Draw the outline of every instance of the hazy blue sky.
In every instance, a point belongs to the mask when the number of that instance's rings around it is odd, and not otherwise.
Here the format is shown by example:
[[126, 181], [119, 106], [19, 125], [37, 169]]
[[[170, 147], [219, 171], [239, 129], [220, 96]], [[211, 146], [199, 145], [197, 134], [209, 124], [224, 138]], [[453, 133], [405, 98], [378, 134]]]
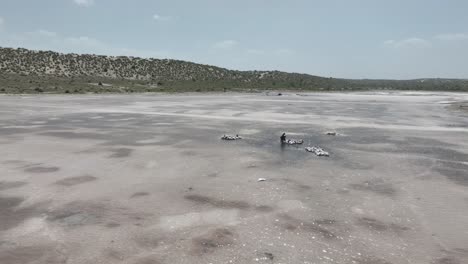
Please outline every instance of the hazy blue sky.
[[182, 59], [236, 69], [283, 70], [326, 76], [353, 78], [394, 78], [445, 77], [468, 78], [468, 0], [231, 0], [20, 0], [0, 0], [0, 46], [54, 50], [64, 52], [89, 53]]

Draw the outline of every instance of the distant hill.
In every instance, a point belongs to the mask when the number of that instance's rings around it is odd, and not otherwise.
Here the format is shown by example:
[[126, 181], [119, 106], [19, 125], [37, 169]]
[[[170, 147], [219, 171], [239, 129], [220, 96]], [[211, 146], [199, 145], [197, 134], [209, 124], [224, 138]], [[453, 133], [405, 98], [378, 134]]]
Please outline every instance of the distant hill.
[[403, 81], [387, 80], [356, 80], [328, 78], [304, 74], [275, 71], [236, 71], [208, 65], [176, 60], [147, 59], [121, 56], [117, 57], [110, 56], [65, 54], [49, 51], [35, 51], [24, 49], [0, 48], [0, 93], [38, 93], [47, 92], [56, 93], [113, 92], [145, 92], [166, 91], [170, 92], [187, 91], [215, 91], [234, 90], [238, 91], [271, 89], [272, 90], [298, 90], [315, 91], [384, 89], [468, 91], [468, 81], [455, 79], [424, 79]]

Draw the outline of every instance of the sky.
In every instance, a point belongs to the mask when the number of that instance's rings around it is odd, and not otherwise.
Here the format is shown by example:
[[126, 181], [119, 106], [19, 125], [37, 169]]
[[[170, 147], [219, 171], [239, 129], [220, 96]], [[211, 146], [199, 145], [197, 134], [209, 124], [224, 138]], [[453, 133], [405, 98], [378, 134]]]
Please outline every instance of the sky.
[[363, 79], [468, 78], [468, 0], [234, 0], [0, 0], [0, 47], [20, 47], [38, 50], [50, 50], [68, 53], [84, 53], [177, 59], [241, 70], [276, 70], [305, 73], [328, 77]]

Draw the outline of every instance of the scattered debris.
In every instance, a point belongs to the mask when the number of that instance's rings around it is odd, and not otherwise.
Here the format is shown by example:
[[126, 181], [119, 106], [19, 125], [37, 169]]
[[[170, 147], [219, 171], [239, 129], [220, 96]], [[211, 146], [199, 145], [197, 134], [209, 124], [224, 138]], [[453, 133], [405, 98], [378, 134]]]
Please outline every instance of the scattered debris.
[[293, 139], [289, 139], [282, 142], [289, 145], [298, 145], [303, 144], [304, 141], [302, 139], [300, 140]]
[[234, 136], [226, 135], [222, 135], [224, 136], [220, 139], [225, 140], [238, 140], [243, 138], [238, 135]]
[[264, 254], [268, 259], [273, 260], [274, 259], [274, 255], [272, 253], [266, 252]]
[[304, 149], [308, 152], [311, 152], [316, 154], [318, 156], [322, 156], [329, 157], [329, 153], [325, 151], [322, 148], [315, 146], [311, 147], [307, 147]]
[[266, 181], [266, 178], [260, 178], [259, 177], [258, 182], [262, 182]]
[[326, 132], [326, 135], [332, 136], [336, 136], [338, 134], [336, 132], [330, 131], [331, 132]]

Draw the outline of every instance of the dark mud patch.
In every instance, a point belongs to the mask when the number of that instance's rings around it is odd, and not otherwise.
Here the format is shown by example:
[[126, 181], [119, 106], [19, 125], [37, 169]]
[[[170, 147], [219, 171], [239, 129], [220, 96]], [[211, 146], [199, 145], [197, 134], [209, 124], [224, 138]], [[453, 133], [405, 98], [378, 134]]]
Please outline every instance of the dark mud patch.
[[246, 210], [250, 208], [251, 207], [248, 203], [244, 201], [230, 200], [226, 200], [200, 195], [195, 194], [191, 194], [189, 195], [185, 195], [184, 197], [185, 199], [198, 204], [203, 205], [211, 206], [219, 208], [228, 209], [237, 209]]
[[468, 102], [455, 102], [457, 103], [452, 103], [447, 106], [445, 107], [450, 110], [464, 112], [464, 113], [468, 113]]
[[23, 186], [27, 184], [28, 183], [20, 181], [6, 182], [2, 182], [4, 181], [0, 182], [0, 191], [11, 189], [18, 188]]
[[361, 163], [349, 160], [342, 160], [344, 161], [340, 164], [344, 167], [349, 169], [358, 170], [370, 170], [374, 168], [374, 166], [373, 165]]
[[105, 225], [107, 228], [116, 228], [120, 226], [121, 226], [121, 224], [114, 222], [110, 222]]
[[108, 249], [105, 254], [107, 257], [113, 260], [121, 261], [125, 260], [126, 256], [121, 252], [117, 250], [112, 249]]
[[468, 171], [468, 165], [464, 163], [459, 162], [445, 161], [438, 161], [437, 164], [440, 167], [444, 167], [459, 170], [463, 170]]
[[38, 263], [57, 264], [61, 264], [66, 263], [67, 257], [58, 253], [58, 252], [54, 247], [38, 246], [30, 246], [28, 247], [19, 247], [11, 249], [5, 250], [0, 250], [0, 263], [5, 264], [17, 264]]
[[28, 167], [24, 169], [25, 172], [34, 173], [50, 173], [59, 171], [61, 169], [58, 167], [53, 167], [55, 166], [50, 167], [40, 166], [31, 166], [33, 167]]
[[210, 173], [206, 175], [206, 177], [211, 178], [215, 178], [219, 176], [218, 173]]
[[191, 150], [185, 150], [187, 151], [183, 151], [180, 153], [184, 156], [192, 157], [198, 155], [198, 152]]
[[59, 209], [48, 212], [47, 220], [71, 227], [77, 226], [92, 225], [101, 223], [104, 219], [105, 215], [108, 210], [105, 205], [92, 203], [83, 202], [79, 201], [80, 202], [72, 202], [65, 205]]
[[136, 244], [140, 247], [146, 249], [154, 249], [164, 244], [164, 240], [166, 239], [163, 235], [156, 233], [152, 233], [150, 232], [139, 236], [134, 239]]
[[23, 164], [18, 164], [17, 169], [24, 169], [32, 167], [39, 167], [43, 165], [42, 163], [38, 163], [26, 162], [21, 163]]
[[430, 146], [449, 147], [455, 147], [456, 145], [444, 141], [431, 138], [417, 137], [405, 137], [405, 139], [399, 142], [406, 144], [404, 143], [410, 144], [424, 146]]
[[409, 230], [411, 230], [407, 227], [392, 223], [386, 223], [376, 219], [368, 217], [362, 217], [357, 220], [358, 225], [363, 226], [371, 230], [376, 231], [382, 232], [389, 231], [397, 233], [401, 233]]
[[70, 228], [74, 228], [84, 226], [93, 226], [97, 225], [104, 226], [109, 223], [128, 223], [135, 222], [139, 223], [143, 218], [145, 216], [150, 214], [135, 212], [124, 206], [118, 206], [105, 199], [104, 201], [76, 201], [65, 204], [57, 208], [50, 209], [44, 213], [48, 216], [46, 220], [62, 226]]
[[316, 234], [321, 236], [326, 239], [336, 239], [337, 237], [334, 231], [330, 230], [330, 226], [336, 223], [332, 220], [326, 220], [326, 224], [324, 224], [324, 220], [308, 221], [304, 221], [285, 214], [279, 216], [280, 220], [277, 224], [283, 228], [289, 231], [297, 232], [302, 231]]
[[26, 207], [19, 207], [24, 200], [23, 198], [19, 197], [0, 197], [0, 231], [7, 230], [13, 228], [20, 224], [25, 220], [39, 213], [38, 210], [40, 210], [36, 206]]
[[234, 232], [226, 228], [220, 228], [211, 231], [201, 236], [192, 239], [192, 244], [191, 253], [199, 256], [212, 253], [218, 249], [224, 247], [234, 244], [235, 240], [235, 236]]
[[40, 135], [47, 136], [56, 137], [64, 139], [84, 139], [101, 140], [105, 140], [109, 139], [109, 136], [105, 134], [83, 132], [77, 133], [79, 132], [45, 132], [40, 134]]
[[141, 197], [147, 196], [151, 195], [147, 192], [137, 192], [133, 194], [130, 196], [131, 199]]
[[84, 176], [71, 177], [60, 180], [55, 182], [56, 185], [67, 186], [73, 186], [97, 180], [97, 178], [93, 176], [87, 175], [82, 175]]
[[0, 197], [0, 209], [3, 211], [7, 209], [10, 209], [19, 206], [24, 200], [23, 198], [15, 197]]
[[298, 190], [303, 192], [311, 190], [312, 188], [311, 186], [302, 184], [297, 184], [299, 185], [295, 185], [295, 188]]
[[353, 259], [353, 263], [364, 264], [392, 264], [392, 263], [385, 260], [384, 259], [373, 256], [362, 256], [364, 257], [355, 258]]
[[261, 206], [257, 206], [256, 205], [255, 210], [259, 212], [266, 213], [273, 212], [274, 210], [274, 208], [270, 206], [264, 205], [259, 205]]
[[459, 264], [463, 263], [461, 262], [457, 259], [453, 257], [442, 257], [444, 258], [435, 259], [437, 260], [433, 261], [433, 264]]
[[[351, 149], [369, 152], [382, 153], [386, 152], [395, 154], [408, 153], [441, 160], [447, 159], [447, 157], [454, 161], [464, 161], [468, 160], [468, 154], [452, 149], [456, 145], [436, 139], [416, 137], [407, 137], [402, 140], [396, 140], [389, 137], [391, 136], [383, 136], [378, 134], [383, 132], [380, 130], [374, 130], [359, 128], [354, 128], [350, 129], [344, 129], [344, 133], [351, 136], [345, 139], [336, 138], [337, 141], [343, 140], [341, 142], [346, 149]], [[370, 148], [365, 147], [366, 144], [379, 143], [390, 144], [392, 147]], [[351, 144], [361, 144], [364, 146], [361, 147], [353, 145], [348, 145]]]
[[459, 254], [466, 255], [468, 258], [468, 248], [456, 248], [452, 251]]
[[299, 191], [303, 192], [311, 190], [312, 188], [311, 186], [307, 185], [295, 180], [287, 178], [284, 178], [280, 180], [287, 185], [288, 185], [292, 188], [298, 191]]
[[434, 147], [430, 145], [426, 145], [428, 146], [420, 146], [411, 148], [409, 147], [408, 146], [410, 153], [419, 154], [421, 154], [427, 156], [431, 156], [435, 158], [440, 160], [444, 160], [448, 158], [446, 157], [450, 157], [450, 159], [454, 161], [461, 162], [468, 160], [468, 154], [448, 148]]
[[383, 180], [377, 179], [375, 180], [366, 181], [362, 183], [359, 183], [352, 184], [348, 185], [353, 189], [359, 191], [372, 192], [380, 195], [389, 196], [393, 196], [396, 194], [396, 190], [393, 186], [392, 184], [384, 182]]
[[461, 170], [448, 167], [444, 167], [446, 168], [439, 168], [435, 169], [438, 173], [444, 176], [449, 180], [456, 184], [463, 186], [468, 186], [468, 170]]
[[109, 156], [111, 158], [120, 158], [129, 157], [133, 151], [132, 149], [126, 148], [117, 148], [119, 149], [114, 149], [110, 151], [114, 153]]
[[33, 132], [33, 129], [35, 129], [35, 127], [25, 128], [11, 128], [13, 127], [8, 128], [2, 127], [4, 128], [0, 128], [0, 135], [5, 136], [20, 134], [29, 133]]
[[2, 163], [7, 165], [11, 164], [15, 165], [15, 164], [17, 165], [26, 163], [25, 161], [21, 160], [5, 160], [7, 161], [3, 161]]
[[136, 264], [160, 264], [164, 263], [162, 262], [156, 257], [146, 257], [144, 258], [139, 259], [136, 261], [132, 263]]

